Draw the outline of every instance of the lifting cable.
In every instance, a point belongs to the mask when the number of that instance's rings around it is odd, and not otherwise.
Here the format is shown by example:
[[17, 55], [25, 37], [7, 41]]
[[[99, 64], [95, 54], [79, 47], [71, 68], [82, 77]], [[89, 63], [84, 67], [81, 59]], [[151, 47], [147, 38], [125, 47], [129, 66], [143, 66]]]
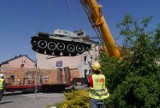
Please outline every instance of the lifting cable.
[[70, 12], [70, 14], [73, 20], [72, 20], [74, 28], [77, 30], [76, 19], [73, 14], [73, 13], [69, 0], [66, 0], [67, 2], [68, 7]]
[[[77, 31], [76, 19], [73, 14], [73, 13], [69, 0], [66, 0], [68, 5], [71, 16], [73, 20], [72, 19], [73, 23], [75, 29], [76, 28]], [[98, 38], [101, 44], [102, 43], [102, 39], [101, 36], [100, 38], [101, 34], [100, 30], [99, 30], [96, 28], [97, 29], [93, 28], [95, 31]], [[86, 8], [84, 7], [83, 7], [84, 9]], [[83, 5], [82, 4], [82, 6], [83, 6]]]
[[43, 22], [48, 13], [51, 6], [51, 1], [53, 0], [48, 0], [48, 3], [44, 13], [41, 18], [39, 23], [36, 29], [36, 35], [39, 31], [39, 29]]
[[[69, 0], [66, 0], [67, 2], [68, 7], [70, 12], [70, 14], [73, 20], [72, 21], [74, 27], [77, 31], [76, 19], [73, 14], [73, 11], [70, 4]], [[81, 58], [81, 62], [83, 58], [82, 59], [82, 55], [80, 56]], [[81, 69], [80, 67], [79, 69]], [[82, 38], [82, 37], [81, 36], [81, 38]], [[81, 64], [82, 66], [82, 63]]]
[[100, 42], [100, 44], [103, 44], [104, 42], [103, 38], [102, 40], [102, 35], [101, 31], [99, 27], [95, 26], [95, 22], [92, 18], [92, 11], [88, 4], [87, 4], [85, 0], [80, 0], [83, 7], [88, 17], [90, 24], [91, 22], [92, 27], [94, 30], [96, 34], [98, 39]]

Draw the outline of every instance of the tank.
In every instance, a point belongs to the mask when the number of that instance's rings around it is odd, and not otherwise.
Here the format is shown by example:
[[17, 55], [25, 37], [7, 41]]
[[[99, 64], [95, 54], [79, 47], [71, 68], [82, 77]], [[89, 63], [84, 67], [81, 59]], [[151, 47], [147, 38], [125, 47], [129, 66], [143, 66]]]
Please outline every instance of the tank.
[[51, 35], [47, 33], [41, 32], [39, 32], [37, 36], [35, 36], [31, 37], [31, 39], [32, 49], [37, 52], [43, 54], [47, 55], [64, 56], [74, 56], [82, 54], [82, 53], [87, 51], [91, 48], [91, 44], [87, 38], [84, 30], [81, 30], [72, 32], [64, 30], [62, 30], [56, 29], [58, 30], [54, 30], [53, 34]]

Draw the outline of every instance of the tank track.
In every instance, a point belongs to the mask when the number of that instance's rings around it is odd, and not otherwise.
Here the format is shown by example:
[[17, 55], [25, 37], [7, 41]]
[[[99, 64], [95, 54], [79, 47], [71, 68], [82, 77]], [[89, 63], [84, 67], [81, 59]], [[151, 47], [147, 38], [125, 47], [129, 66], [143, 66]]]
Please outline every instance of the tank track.
[[73, 40], [70, 41], [57, 39], [53, 39], [49, 37], [49, 34], [45, 33], [39, 33], [38, 36], [35, 36], [31, 37], [32, 50], [42, 54], [48, 55], [59, 56], [74, 56], [82, 54], [84, 52], [89, 50], [90, 48], [91, 50], [91, 45], [90, 43], [80, 42], [77, 41], [77, 42]]

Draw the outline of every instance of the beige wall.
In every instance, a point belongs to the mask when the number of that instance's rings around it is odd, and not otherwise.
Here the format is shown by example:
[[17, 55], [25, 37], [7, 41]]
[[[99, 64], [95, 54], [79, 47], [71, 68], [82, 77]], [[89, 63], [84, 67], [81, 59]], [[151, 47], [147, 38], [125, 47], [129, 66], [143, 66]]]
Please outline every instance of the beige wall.
[[68, 57], [57, 57], [49, 56], [37, 53], [36, 57], [37, 59], [37, 66], [38, 68], [47, 69], [52, 69], [59, 68], [56, 66], [56, 62], [61, 61], [62, 61], [62, 67], [60, 68], [67, 67], [74, 68], [78, 68], [80, 65], [80, 63], [78, 62], [82, 61], [83, 57], [82, 59], [82, 56]]
[[[62, 56], [64, 57], [59, 57], [44, 55], [45, 54], [36, 53], [37, 65], [38, 68], [45, 69], [55, 69], [59, 67], [56, 66], [56, 62], [61, 61], [62, 61], [62, 67], [60, 68], [69, 67], [71, 69], [76, 69], [80, 72], [80, 76], [84, 77], [84, 70], [89, 70], [90, 68], [89, 64], [88, 63], [89, 60], [90, 62], [92, 57], [92, 62], [96, 60], [98, 58], [99, 54], [99, 47], [94, 45], [92, 45], [92, 49], [90, 51], [86, 52], [85, 52], [82, 54], [78, 56], [66, 57]], [[87, 58], [86, 62], [84, 59], [86, 55], [86, 60]]]

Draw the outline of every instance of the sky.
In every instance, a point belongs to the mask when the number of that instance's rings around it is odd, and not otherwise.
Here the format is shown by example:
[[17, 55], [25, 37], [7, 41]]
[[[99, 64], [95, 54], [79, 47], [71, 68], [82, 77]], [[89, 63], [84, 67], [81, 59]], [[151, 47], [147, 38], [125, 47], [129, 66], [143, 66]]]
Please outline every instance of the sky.
[[[68, 5], [67, 0], [0, 0], [0, 63], [7, 60], [19, 55], [26, 55], [33, 60], [37, 59], [36, 58], [36, 52], [33, 51], [30, 41], [32, 36], [35, 36], [37, 32], [46, 32], [51, 34], [55, 29], [59, 29], [72, 31], [76, 30], [85, 29], [87, 35], [96, 37], [96, 34], [93, 29], [81, 4], [80, 5], [80, 0], [68, 0], [70, 5]], [[115, 27], [121, 21], [122, 21], [125, 15], [129, 14], [135, 18], [135, 19], [140, 20], [144, 17], [154, 16], [149, 26], [151, 30], [155, 29], [158, 23], [160, 23], [160, 16], [159, 12], [160, 8], [159, 3], [160, 5], [160, 0], [100, 0], [97, 2], [103, 6], [102, 12], [105, 18], [115, 41], [117, 45], [122, 44], [122, 39], [116, 39], [119, 35], [119, 29]]]

